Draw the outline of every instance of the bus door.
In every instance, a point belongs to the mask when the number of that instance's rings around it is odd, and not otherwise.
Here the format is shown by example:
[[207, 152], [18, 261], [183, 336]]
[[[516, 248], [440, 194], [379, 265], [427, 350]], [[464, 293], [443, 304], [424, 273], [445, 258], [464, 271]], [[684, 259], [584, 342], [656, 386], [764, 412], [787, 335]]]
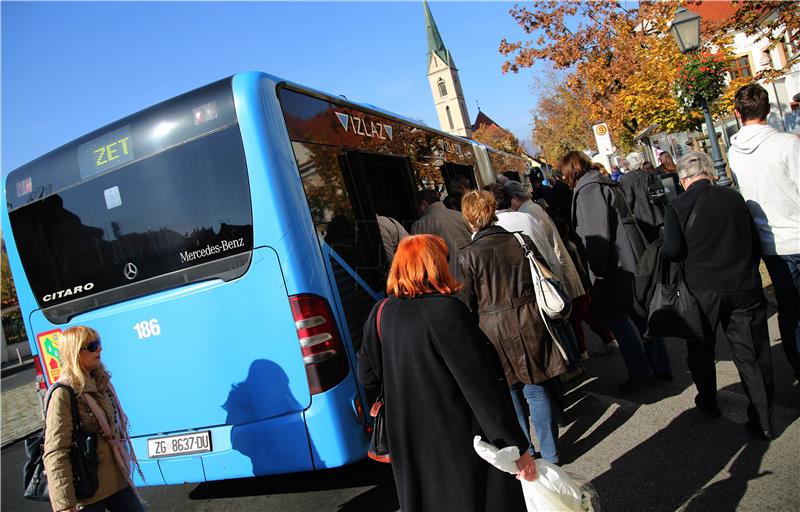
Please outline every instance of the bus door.
[[360, 184], [359, 194], [367, 208], [364, 213], [368, 216], [371, 214], [389, 217], [400, 222], [408, 232], [417, 218], [415, 203], [416, 188], [411, 170], [407, 159], [393, 156], [363, 153], [351, 153], [349, 157], [356, 177], [356, 182]]
[[[355, 353], [360, 349], [363, 336], [363, 326], [375, 301], [384, 294], [388, 269], [385, 252], [377, 222], [376, 214], [394, 218], [405, 225], [415, 220], [414, 192], [415, 188], [407, 160], [403, 158], [350, 151], [339, 157], [339, 163], [353, 208], [355, 228], [352, 235], [360, 239], [353, 247], [369, 247], [369, 258], [360, 258], [372, 263], [356, 269], [334, 259], [331, 265], [340, 304], [343, 311]], [[330, 244], [329, 236], [325, 240], [337, 251], [337, 246]], [[348, 261], [345, 254], [342, 259]]]
[[439, 168], [446, 185], [449, 184], [452, 179], [457, 176], [461, 176], [466, 177], [469, 181], [472, 189], [476, 189], [478, 188], [473, 167], [467, 165], [457, 164], [449, 162], [446, 162]]

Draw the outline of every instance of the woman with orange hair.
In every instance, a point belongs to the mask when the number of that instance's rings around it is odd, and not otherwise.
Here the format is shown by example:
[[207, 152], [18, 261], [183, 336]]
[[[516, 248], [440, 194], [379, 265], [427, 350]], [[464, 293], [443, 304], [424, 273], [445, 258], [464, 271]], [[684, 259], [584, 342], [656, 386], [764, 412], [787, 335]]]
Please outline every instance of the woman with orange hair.
[[479, 458], [472, 448], [473, 436], [478, 435], [498, 447], [517, 446], [522, 456], [516, 461], [521, 477], [532, 481], [537, 477], [534, 461], [527, 452], [528, 442], [518, 423], [502, 375], [498, 370], [497, 357], [467, 308], [454, 294], [461, 287], [449, 272], [447, 247], [443, 239], [434, 235], [416, 235], [401, 240], [394, 258], [387, 283], [388, 300], [374, 307], [364, 326], [364, 340], [359, 354], [358, 371], [360, 380], [369, 391], [383, 386], [386, 425], [394, 475], [401, 511], [450, 510], [469, 511], [526, 509], [520, 486], [511, 475], [499, 471]]

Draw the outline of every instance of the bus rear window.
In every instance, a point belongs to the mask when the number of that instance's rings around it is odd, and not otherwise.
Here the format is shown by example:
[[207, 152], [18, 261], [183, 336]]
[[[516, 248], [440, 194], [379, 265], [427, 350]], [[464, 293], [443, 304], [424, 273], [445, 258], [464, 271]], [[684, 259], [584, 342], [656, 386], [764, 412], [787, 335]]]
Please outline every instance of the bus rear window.
[[50, 320], [59, 323], [80, 312], [194, 281], [216, 277], [235, 277], [246, 272], [253, 243], [252, 213], [245, 157], [238, 125], [234, 124], [67, 188], [9, 212], [11, 225], [22, 262], [36, 298]]

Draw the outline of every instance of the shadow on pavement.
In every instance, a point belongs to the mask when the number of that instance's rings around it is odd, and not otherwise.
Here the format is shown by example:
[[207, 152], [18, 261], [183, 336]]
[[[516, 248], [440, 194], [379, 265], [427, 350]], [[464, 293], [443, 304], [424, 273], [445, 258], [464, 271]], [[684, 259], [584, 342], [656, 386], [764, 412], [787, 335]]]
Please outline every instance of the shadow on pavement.
[[[709, 510], [735, 510], [736, 506], [742, 499], [750, 481], [771, 474], [771, 471], [759, 471], [760, 463], [767, 446], [764, 442], [753, 442], [748, 444], [739, 452], [730, 468], [728, 478], [717, 482], [698, 492], [682, 510], [682, 512], [704, 512]], [[724, 503], [730, 504], [730, 509], [719, 506]]]
[[[631, 511], [670, 512], [680, 509], [688, 501], [689, 510], [734, 511], [747, 489], [748, 481], [764, 475], [758, 470], [767, 447], [767, 442], [753, 440], [741, 425], [722, 418], [714, 420], [693, 409], [682, 413], [667, 426], [611, 463], [611, 469], [592, 480], [592, 484], [599, 494], [604, 510], [619, 512]], [[703, 489], [705, 485], [723, 470], [732, 460], [734, 461], [728, 478]], [[630, 485], [638, 486], [635, 502], [631, 498]]]
[[300, 493], [358, 487], [373, 487], [360, 495], [341, 505], [339, 511], [396, 511], [399, 506], [390, 465], [366, 460], [341, 468], [309, 472], [270, 476], [227, 480], [200, 484], [190, 492], [189, 499], [199, 500]]
[[600, 425], [593, 427], [606, 413], [609, 406], [600, 402], [593, 395], [583, 394], [581, 398], [577, 399], [567, 413], [567, 421], [574, 417], [574, 422], [570, 424], [568, 430], [559, 436], [560, 458], [562, 464], [569, 464], [578, 459], [623, 425], [633, 416], [637, 408], [627, 408], [617, 407]]

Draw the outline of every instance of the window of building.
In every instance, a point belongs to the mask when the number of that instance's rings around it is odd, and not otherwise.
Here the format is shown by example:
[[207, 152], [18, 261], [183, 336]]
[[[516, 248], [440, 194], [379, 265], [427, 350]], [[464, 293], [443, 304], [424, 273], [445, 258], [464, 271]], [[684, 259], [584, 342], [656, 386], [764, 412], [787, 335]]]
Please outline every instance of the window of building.
[[749, 62], [749, 58], [746, 54], [745, 56], [738, 57], [731, 61], [730, 60], [730, 64], [729, 71], [731, 75], [731, 79], [736, 79], [742, 77], [751, 77], [752, 73]]
[[451, 130], [454, 129], [454, 125], [453, 120], [451, 114], [450, 107], [448, 106], [447, 105], [446, 110], [447, 118], [449, 123], [449, 127]]
[[447, 91], [445, 82], [444, 80], [440, 78], [437, 83], [438, 84], [439, 92], [442, 97], [447, 95]]

